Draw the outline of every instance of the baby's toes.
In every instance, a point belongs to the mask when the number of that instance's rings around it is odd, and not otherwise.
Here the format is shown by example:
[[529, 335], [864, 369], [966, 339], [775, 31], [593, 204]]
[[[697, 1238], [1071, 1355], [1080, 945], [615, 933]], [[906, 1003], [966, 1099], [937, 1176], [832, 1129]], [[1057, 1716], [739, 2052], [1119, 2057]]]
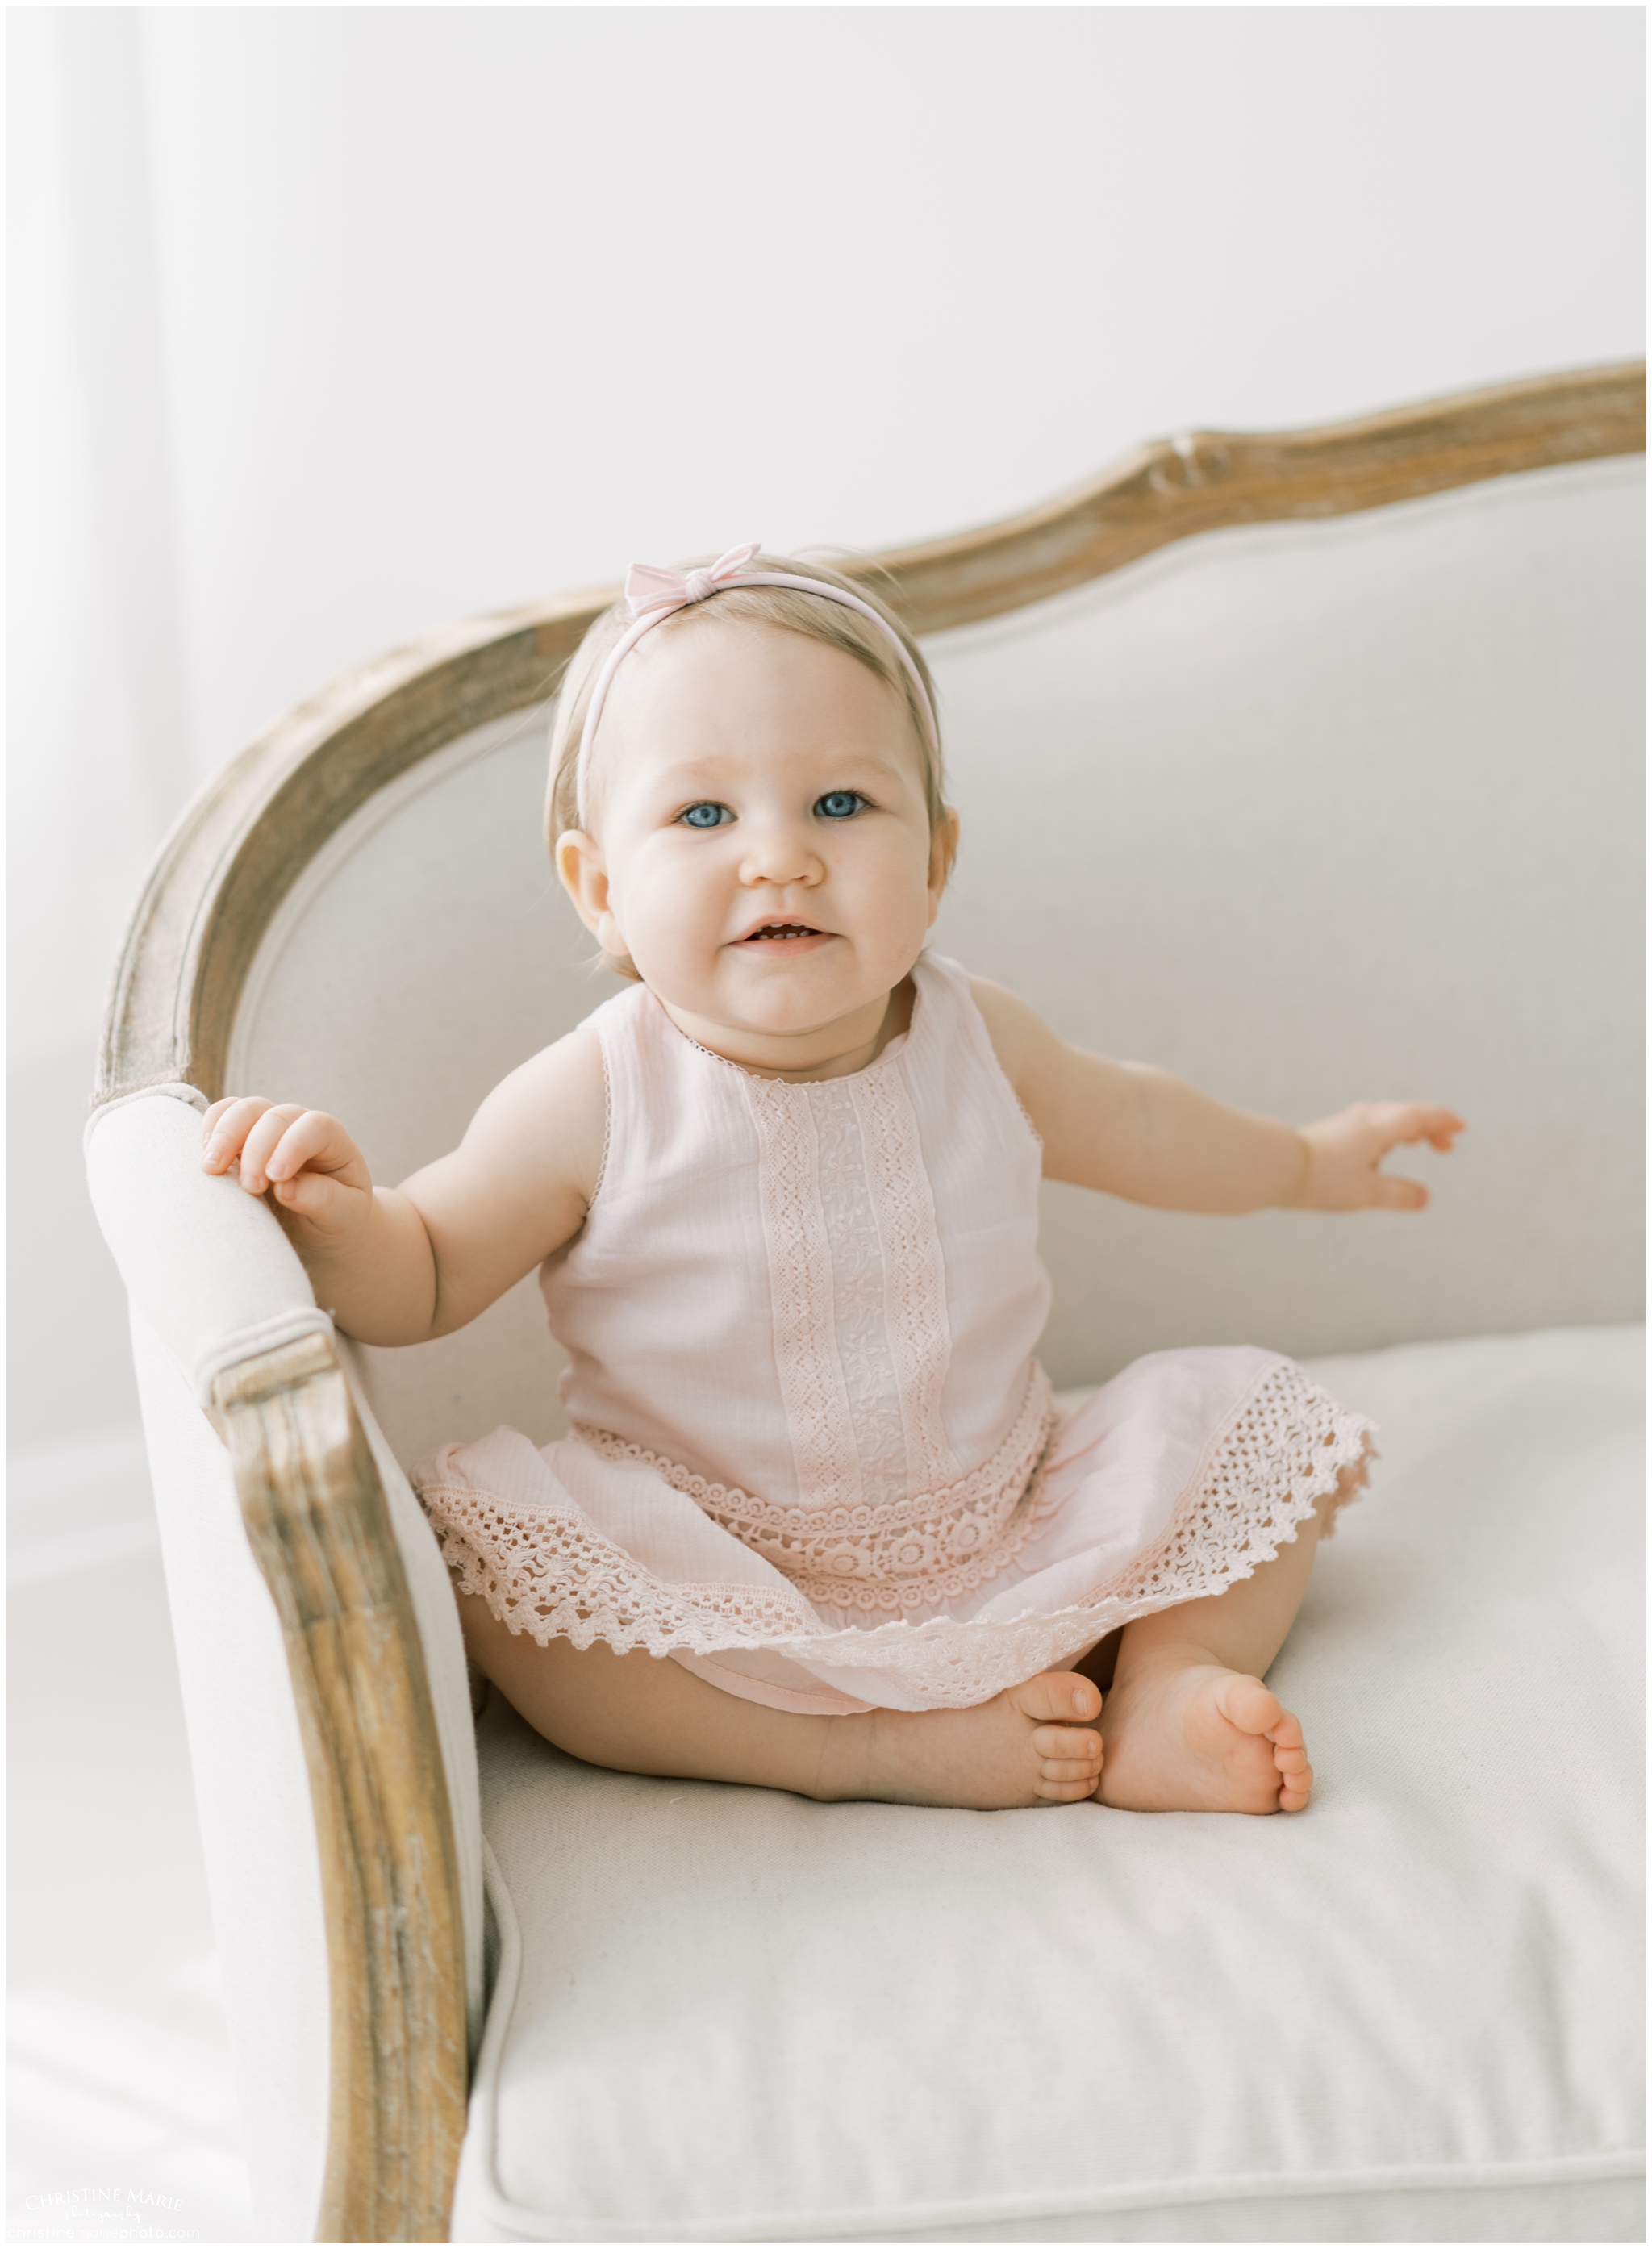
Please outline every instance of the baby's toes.
[[1049, 1672], [1039, 1675], [1007, 1692], [1011, 1704], [1024, 1716], [1036, 1722], [1093, 1723], [1099, 1716], [1102, 1702], [1100, 1692], [1089, 1680], [1074, 1672]]
[[1042, 1759], [1084, 1762], [1098, 1771], [1104, 1754], [1100, 1734], [1084, 1728], [1050, 1725], [1037, 1728], [1029, 1737], [1033, 1750]]
[[1304, 1737], [1300, 1722], [1295, 1715], [1288, 1710], [1281, 1709], [1278, 1720], [1266, 1730], [1274, 1745], [1277, 1757], [1284, 1753], [1302, 1753], [1304, 1750]]
[[1082, 1779], [1092, 1782], [1099, 1776], [1102, 1764], [1101, 1757], [1098, 1755], [1081, 1757], [1044, 1757], [1040, 1761], [1039, 1771], [1041, 1778], [1063, 1783]]
[[[1307, 1804], [1314, 1778], [1304, 1747], [1276, 1744], [1274, 1762], [1281, 1778], [1280, 1810], [1289, 1812], [1299, 1810]], [[1299, 1742], [1301, 1730], [1298, 1725], [1295, 1729]]]
[[1046, 1760], [1042, 1766], [1039, 1778], [1035, 1785], [1035, 1793], [1042, 1800], [1052, 1802], [1076, 1802], [1093, 1795], [1099, 1779], [1099, 1767], [1057, 1760]]
[[1301, 1772], [1283, 1777], [1278, 1807], [1280, 1811], [1289, 1812], [1302, 1810], [1310, 1800], [1313, 1778], [1311, 1769], [1304, 1765]]
[[[1297, 1725], [1272, 1693], [1256, 1677], [1233, 1673], [1222, 1680], [1215, 1701], [1222, 1716], [1242, 1733], [1269, 1736], [1277, 1744], [1283, 1724]], [[1296, 1727], [1296, 1744], [1301, 1744], [1300, 1726]]]

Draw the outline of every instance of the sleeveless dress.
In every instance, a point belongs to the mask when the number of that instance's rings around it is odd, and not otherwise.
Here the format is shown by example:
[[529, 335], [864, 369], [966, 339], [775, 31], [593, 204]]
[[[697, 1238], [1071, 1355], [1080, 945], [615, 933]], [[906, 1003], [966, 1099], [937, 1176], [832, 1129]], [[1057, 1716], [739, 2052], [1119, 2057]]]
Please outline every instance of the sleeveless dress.
[[1051, 1291], [1036, 1249], [1041, 1149], [956, 963], [926, 955], [917, 964], [912, 1026], [858, 1074], [802, 1085], [755, 1076], [692, 1042], [640, 984], [595, 1011], [609, 1098], [607, 1148], [585, 1226], [540, 1271], [551, 1328], [569, 1355], [561, 1386], [572, 1434], [540, 1449], [508, 1427], [426, 1459], [413, 1477], [460, 1590], [481, 1596], [512, 1631], [671, 1657], [721, 1688], [788, 1710], [967, 1707], [1047, 1668], [1067, 1667], [1129, 1619], [1223, 1590], [1275, 1554], [1326, 1493], [1345, 1500], [1363, 1480], [1369, 1431], [1285, 1358], [1249, 1346], [1165, 1351], [1138, 1360], [1066, 1417], [1034, 1354]]

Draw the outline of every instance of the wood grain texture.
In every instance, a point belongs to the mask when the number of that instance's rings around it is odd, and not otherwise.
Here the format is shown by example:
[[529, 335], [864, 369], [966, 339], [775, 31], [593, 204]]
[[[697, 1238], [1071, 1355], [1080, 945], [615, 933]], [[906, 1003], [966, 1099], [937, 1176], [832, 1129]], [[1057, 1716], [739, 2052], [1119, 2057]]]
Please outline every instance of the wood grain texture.
[[1203, 532], [1265, 521], [1322, 519], [1369, 509], [1492, 478], [1565, 463], [1645, 450], [1645, 365], [1640, 363], [1525, 382], [1311, 430], [1266, 436], [1200, 430], [1144, 447], [1085, 485], [1015, 519], [878, 558], [900, 588], [900, 607], [924, 633], [988, 618], [1097, 578], [1170, 542]]
[[327, 2153], [318, 2241], [444, 2241], [468, 2101], [465, 1994], [458, 1866], [450, 1803], [420, 1638], [382, 1486], [329, 1338], [315, 1335], [264, 1353], [221, 1376], [214, 1386], [214, 1416], [229, 1446], [245, 1530], [279, 1616], [301, 1730], [316, 1820], [328, 1958], [331, 2060]]
[[[218, 1097], [235, 1011], [257, 947], [287, 888], [330, 834], [389, 781], [475, 726], [545, 697], [593, 617], [616, 595], [612, 587], [556, 598], [445, 629], [348, 672], [272, 727], [208, 786], [165, 843], [129, 925], [106, 1019], [95, 1101], [155, 1083], [183, 1081]], [[1645, 450], [1643, 363], [1535, 379], [1317, 429], [1267, 436], [1201, 431], [1140, 448], [1082, 488], [1006, 522], [843, 566], [890, 595], [918, 633], [930, 633], [1004, 613], [1095, 578], [1187, 536], [1242, 524], [1340, 515], [1533, 468]]]

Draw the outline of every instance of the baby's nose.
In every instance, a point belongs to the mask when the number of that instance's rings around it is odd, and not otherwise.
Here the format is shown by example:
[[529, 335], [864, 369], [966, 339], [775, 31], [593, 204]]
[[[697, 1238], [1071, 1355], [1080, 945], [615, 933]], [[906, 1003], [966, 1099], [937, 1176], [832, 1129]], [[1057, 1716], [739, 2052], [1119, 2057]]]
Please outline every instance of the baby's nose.
[[821, 864], [812, 836], [789, 823], [775, 822], [748, 829], [741, 875], [746, 882], [787, 882], [817, 878]]

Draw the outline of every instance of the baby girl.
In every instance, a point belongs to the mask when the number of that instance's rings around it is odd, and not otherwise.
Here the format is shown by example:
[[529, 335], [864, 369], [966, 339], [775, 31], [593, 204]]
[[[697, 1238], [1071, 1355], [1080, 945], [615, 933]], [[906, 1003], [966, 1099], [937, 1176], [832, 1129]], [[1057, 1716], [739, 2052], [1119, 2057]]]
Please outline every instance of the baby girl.
[[496, 1088], [454, 1152], [388, 1191], [336, 1119], [296, 1105], [230, 1097], [208, 1112], [203, 1164], [270, 1200], [341, 1330], [374, 1345], [415, 1344], [464, 1326], [535, 1267], [567, 1366], [568, 1438], [539, 1449], [513, 1429], [443, 1449], [413, 1474], [452, 1572], [470, 1657], [530, 1724], [568, 1753], [619, 1771], [762, 1785], [815, 1797], [990, 1808], [1085, 1800], [1142, 1810], [1300, 1811], [1313, 1778], [1301, 1724], [1263, 1682], [1303, 1599], [1318, 1539], [1363, 1477], [1369, 1431], [1286, 1358], [1248, 1346], [1153, 1353], [1063, 1417], [1034, 1354], [1050, 1295], [1035, 1242], [1040, 1175], [1172, 1210], [1422, 1208], [1425, 1190], [1379, 1167], [1401, 1142], [1450, 1149], [1462, 1120], [1426, 1103], [1366, 1101], [1300, 1130], [1227, 1106], [1161, 1071], [1070, 1048], [1019, 998], [925, 949], [957, 849], [928, 672], [915, 643], [879, 602], [829, 568], [740, 549], [685, 575], [638, 568], [573, 659], [553, 732], [549, 830], [561, 880], [626, 989]]

